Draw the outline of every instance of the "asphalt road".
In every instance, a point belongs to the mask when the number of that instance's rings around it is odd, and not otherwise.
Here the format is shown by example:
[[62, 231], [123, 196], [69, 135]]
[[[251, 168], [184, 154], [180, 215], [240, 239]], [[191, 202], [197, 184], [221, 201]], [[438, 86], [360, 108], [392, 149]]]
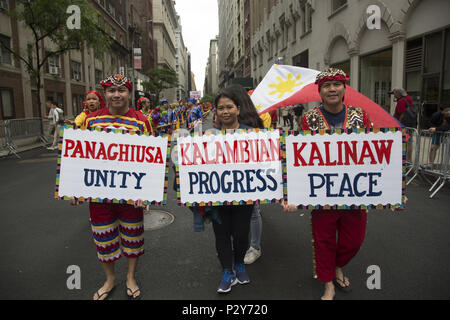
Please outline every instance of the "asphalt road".
[[[41, 148], [22, 154], [22, 160], [10, 158], [0, 160], [0, 198], [1, 202], [0, 245], [0, 299], [89, 300], [104, 281], [104, 275], [96, 256], [96, 251], [91, 235], [87, 205], [72, 208], [68, 202], [55, 200], [56, 153]], [[214, 237], [210, 224], [203, 233], [194, 233], [192, 214], [188, 209], [176, 206], [176, 193], [169, 186], [168, 205], [160, 209], [170, 211], [176, 218], [168, 227], [144, 233], [146, 254], [139, 260], [138, 277], [144, 300], [315, 300], [321, 297], [323, 286], [312, 278], [312, 250], [310, 216], [309, 212], [284, 213], [278, 205], [262, 205], [263, 228], [262, 243], [262, 257], [247, 269], [252, 283], [245, 286], [234, 286], [230, 295], [217, 295], [216, 289], [221, 277], [221, 268], [215, 252]], [[407, 188], [408, 206], [404, 212], [370, 211], [366, 239], [361, 251], [345, 270], [353, 285], [353, 292], [346, 295], [337, 293], [337, 298], [349, 300], [358, 299], [370, 300], [389, 299], [450, 299], [450, 262], [449, 258], [450, 192], [447, 186], [433, 200], [429, 199], [425, 184], [413, 184]], [[118, 287], [111, 299], [116, 300], [125, 299], [126, 259], [121, 259], [116, 265]], [[67, 285], [67, 267], [77, 265], [81, 271], [81, 289], [68, 290]], [[381, 289], [369, 290], [366, 283], [371, 274], [366, 273], [373, 264], [381, 270]], [[173, 181], [173, 171], [168, 180]]]

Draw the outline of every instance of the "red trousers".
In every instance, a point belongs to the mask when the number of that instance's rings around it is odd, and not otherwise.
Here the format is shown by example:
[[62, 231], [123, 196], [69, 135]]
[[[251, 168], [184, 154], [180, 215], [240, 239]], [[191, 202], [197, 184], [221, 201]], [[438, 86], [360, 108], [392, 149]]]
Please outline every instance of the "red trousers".
[[312, 212], [312, 229], [314, 256], [315, 278], [323, 282], [329, 282], [336, 278], [336, 267], [342, 268], [347, 265], [358, 252], [363, 243], [365, 237], [367, 221], [367, 215], [366, 210], [336, 210], [328, 211], [316, 210]]

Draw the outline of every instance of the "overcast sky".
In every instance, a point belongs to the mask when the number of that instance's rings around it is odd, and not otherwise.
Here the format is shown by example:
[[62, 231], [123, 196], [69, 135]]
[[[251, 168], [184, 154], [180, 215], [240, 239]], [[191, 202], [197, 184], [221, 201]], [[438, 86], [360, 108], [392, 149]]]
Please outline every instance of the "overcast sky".
[[175, 8], [181, 19], [184, 43], [191, 55], [191, 68], [195, 78], [197, 89], [203, 92], [203, 88], [205, 77], [205, 72], [209, 51], [210, 40], [215, 38], [219, 33], [218, 11], [217, 0], [176, 0]]

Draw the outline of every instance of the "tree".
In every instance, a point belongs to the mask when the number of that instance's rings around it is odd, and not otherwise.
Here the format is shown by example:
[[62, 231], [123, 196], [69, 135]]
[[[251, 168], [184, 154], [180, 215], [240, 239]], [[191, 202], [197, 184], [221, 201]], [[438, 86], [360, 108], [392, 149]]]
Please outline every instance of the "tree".
[[207, 102], [211, 102], [209, 103], [213, 104], [215, 103], [215, 99], [216, 95], [212, 94], [207, 94], [203, 96], [201, 100], [201, 101], [205, 103]]
[[[87, 1], [83, 0], [16, 0], [16, 9], [3, 12], [28, 27], [32, 32], [34, 43], [33, 47], [35, 54], [35, 59], [29, 59], [29, 55], [27, 51], [22, 49], [15, 50], [1, 42], [2, 47], [9, 51], [15, 58], [21, 60], [24, 64], [31, 78], [36, 80], [39, 116], [42, 118], [40, 91], [42, 87], [41, 71], [45, 64], [49, 58], [61, 55], [70, 50], [80, 50], [84, 45], [94, 49], [97, 54], [101, 54], [110, 48], [111, 42], [110, 38], [99, 26], [98, 14]], [[46, 49], [43, 54], [42, 50], [45, 40], [52, 42], [57, 49]]]
[[144, 90], [153, 93], [156, 97], [156, 101], [159, 101], [160, 94], [163, 90], [173, 88], [178, 86], [178, 80], [177, 73], [173, 69], [169, 68], [158, 68], [154, 69], [150, 69], [147, 73], [150, 79], [148, 82], [144, 82], [142, 83]]

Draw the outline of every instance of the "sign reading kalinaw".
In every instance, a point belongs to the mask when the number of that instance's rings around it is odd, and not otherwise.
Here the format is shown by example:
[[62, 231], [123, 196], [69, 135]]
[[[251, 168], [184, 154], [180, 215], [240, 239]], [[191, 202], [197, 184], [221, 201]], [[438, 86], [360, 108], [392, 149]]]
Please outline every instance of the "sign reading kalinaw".
[[124, 133], [120, 130], [102, 131], [65, 128], [63, 132], [62, 144], [60, 153], [59, 184], [56, 197], [69, 197], [132, 201], [140, 200], [158, 203], [165, 202], [164, 195], [164, 188], [166, 177], [167, 156], [168, 148], [168, 137], [161, 137]]
[[179, 189], [179, 199], [182, 204], [189, 205], [197, 204], [222, 205], [226, 202], [237, 202], [259, 201], [265, 202], [283, 199], [282, 162], [279, 131], [269, 131], [239, 130], [233, 133], [210, 135], [180, 137], [177, 141], [178, 155]]
[[403, 164], [403, 139], [402, 131], [393, 131], [385, 132], [372, 132], [313, 135], [287, 135], [286, 141], [287, 191], [288, 203], [305, 206], [385, 206], [402, 204], [403, 178], [402, 168]]

